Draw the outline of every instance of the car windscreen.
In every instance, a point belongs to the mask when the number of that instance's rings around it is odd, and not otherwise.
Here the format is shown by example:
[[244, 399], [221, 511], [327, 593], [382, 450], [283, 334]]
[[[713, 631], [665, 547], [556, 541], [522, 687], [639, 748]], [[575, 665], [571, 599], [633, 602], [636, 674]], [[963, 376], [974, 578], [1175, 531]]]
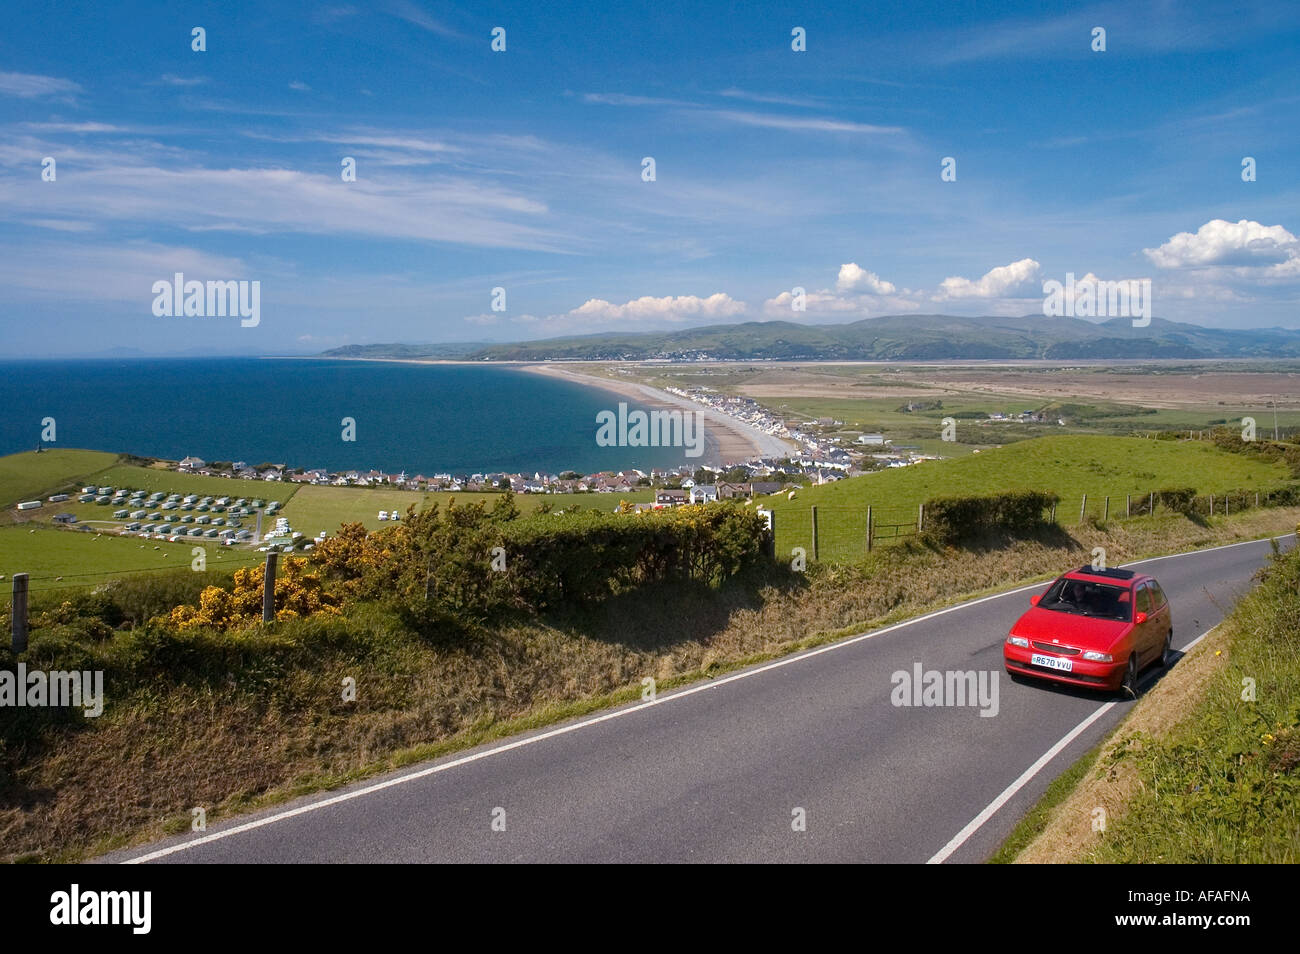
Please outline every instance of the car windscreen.
[[1128, 588], [1089, 581], [1061, 578], [1056, 581], [1038, 603], [1040, 608], [1086, 616], [1121, 621], [1130, 621], [1132, 613], [1131, 593]]

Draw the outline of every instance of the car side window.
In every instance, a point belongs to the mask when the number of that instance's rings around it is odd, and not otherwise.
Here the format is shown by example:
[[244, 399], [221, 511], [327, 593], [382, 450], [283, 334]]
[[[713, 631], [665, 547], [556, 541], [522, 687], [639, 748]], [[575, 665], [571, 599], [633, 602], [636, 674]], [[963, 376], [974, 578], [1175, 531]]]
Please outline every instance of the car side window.
[[1165, 594], [1159, 584], [1153, 580], [1148, 583], [1151, 590], [1152, 602], [1153, 609], [1158, 610], [1164, 606], [1167, 601]]
[[1139, 586], [1136, 595], [1136, 611], [1150, 615], [1151, 611], [1151, 604], [1150, 593], [1145, 583]]

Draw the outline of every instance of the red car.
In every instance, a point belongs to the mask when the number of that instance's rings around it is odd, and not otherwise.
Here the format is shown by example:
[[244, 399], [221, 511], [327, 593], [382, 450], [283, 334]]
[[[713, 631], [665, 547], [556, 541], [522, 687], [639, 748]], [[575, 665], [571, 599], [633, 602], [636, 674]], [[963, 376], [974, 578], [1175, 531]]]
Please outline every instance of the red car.
[[1136, 693], [1138, 674], [1156, 660], [1167, 667], [1172, 660], [1172, 618], [1169, 603], [1157, 581], [1152, 576], [1119, 569], [1096, 569], [1086, 566], [1058, 577], [1044, 594], [1031, 597], [1031, 607], [1013, 626], [1004, 644], [1004, 664], [1011, 677], [1031, 677], [1093, 689]]

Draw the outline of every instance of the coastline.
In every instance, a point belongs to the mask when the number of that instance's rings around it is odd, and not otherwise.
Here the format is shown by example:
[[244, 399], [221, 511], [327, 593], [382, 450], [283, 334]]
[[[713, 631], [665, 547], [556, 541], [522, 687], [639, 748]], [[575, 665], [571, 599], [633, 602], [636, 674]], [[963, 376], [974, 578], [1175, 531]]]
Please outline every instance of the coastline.
[[730, 416], [692, 401], [639, 382], [617, 380], [574, 370], [566, 365], [546, 363], [534, 364], [522, 363], [516, 366], [521, 370], [612, 392], [654, 407], [695, 411], [704, 420], [710, 446], [705, 458], [713, 457], [710, 463], [738, 463], [753, 457], [787, 457], [798, 449], [785, 440], [763, 432]]
[[[516, 361], [493, 361], [492, 365], [508, 367], [618, 394], [655, 408], [688, 410], [699, 413], [706, 424], [706, 450], [701, 462], [713, 465], [740, 463], [752, 457], [786, 457], [799, 451], [794, 444], [756, 429], [745, 423], [708, 407], [639, 382], [617, 380], [575, 370], [568, 363]], [[485, 363], [443, 358], [383, 358], [330, 356], [329, 360], [442, 365], [446, 364], [479, 365]]]

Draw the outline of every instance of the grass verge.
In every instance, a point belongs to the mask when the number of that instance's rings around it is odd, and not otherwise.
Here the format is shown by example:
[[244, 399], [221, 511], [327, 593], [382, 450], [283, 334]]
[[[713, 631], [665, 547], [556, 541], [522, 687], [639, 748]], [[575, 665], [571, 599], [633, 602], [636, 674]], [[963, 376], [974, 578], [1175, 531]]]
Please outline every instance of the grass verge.
[[[70, 861], [186, 829], [192, 806], [204, 806], [211, 821], [636, 699], [645, 675], [654, 676], [660, 692], [1019, 584], [1048, 578], [1067, 566], [1086, 562], [1094, 546], [1105, 546], [1111, 563], [1257, 538], [1295, 527], [1295, 508], [1249, 512], [1205, 523], [1172, 515], [1104, 528], [1053, 529], [1035, 540], [1000, 541], [978, 550], [934, 550], [916, 545], [895, 546], [854, 567], [813, 566], [809, 573], [778, 575], [722, 588], [667, 586], [612, 599], [562, 617], [520, 619], [466, 642], [412, 630], [389, 607], [363, 603], [345, 618], [292, 620], [209, 644], [137, 630], [105, 637], [95, 645], [48, 642], [50, 652], [86, 652], [88, 669], [100, 658], [108, 669], [106, 710], [100, 719], [54, 721], [0, 734], [0, 843], [8, 860]], [[340, 684], [345, 675], [357, 679], [357, 702], [340, 702]]]
[[1019, 824], [995, 856], [995, 861], [1115, 863], [1294, 863], [1300, 859], [1300, 645], [1300, 550], [1291, 550], [1260, 573], [1260, 584], [1237, 604], [1232, 614], [1147, 693], [1105, 742], [1074, 765]]

